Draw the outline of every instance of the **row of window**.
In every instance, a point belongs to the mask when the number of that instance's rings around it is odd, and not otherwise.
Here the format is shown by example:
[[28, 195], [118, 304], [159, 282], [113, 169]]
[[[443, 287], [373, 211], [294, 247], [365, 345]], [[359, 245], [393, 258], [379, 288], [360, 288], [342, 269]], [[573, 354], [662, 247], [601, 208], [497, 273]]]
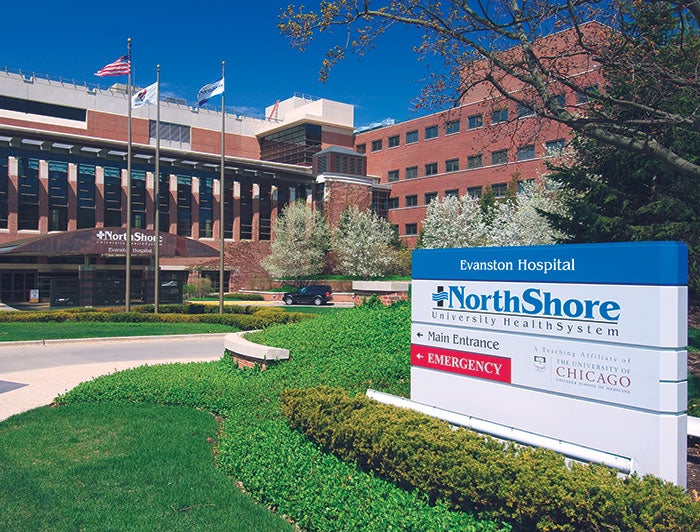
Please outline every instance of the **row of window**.
[[[96, 192], [96, 165], [81, 162], [77, 166], [77, 185], [75, 201], [77, 229], [96, 227], [96, 209], [98, 201], [102, 202], [104, 227], [120, 227], [122, 223], [123, 200], [122, 179], [122, 168], [104, 166], [104, 186], [102, 199]], [[213, 176], [200, 176], [199, 205], [192, 199], [192, 175], [178, 175], [176, 198], [176, 234], [188, 237], [211, 238], [214, 218], [213, 208]], [[37, 157], [18, 157], [18, 211], [17, 230], [39, 230], [39, 197], [40, 193], [39, 172], [40, 161]], [[68, 163], [64, 161], [48, 161], [48, 231], [68, 231], [69, 211]], [[132, 169], [132, 226], [136, 228], [147, 228], [147, 205], [146, 170]], [[252, 239], [253, 200], [252, 182], [240, 182], [239, 218], [240, 222], [240, 239]], [[8, 156], [0, 156], [0, 228], [8, 229], [9, 183]], [[159, 222], [161, 231], [170, 231], [171, 209], [169, 194], [170, 178], [168, 173], [160, 173]], [[261, 185], [259, 209], [259, 240], [270, 240], [271, 198], [270, 189]], [[224, 212], [225, 238], [233, 238], [233, 181], [226, 182]], [[278, 203], [283, 204], [289, 202], [289, 195], [284, 186], [278, 189]], [[198, 209], [199, 233], [192, 235], [193, 209]], [[300, 198], [305, 195], [299, 190]]]
[[[565, 147], [565, 139], [558, 139], [545, 143], [545, 156], [556, 156], [561, 154]], [[522, 161], [534, 159], [536, 155], [534, 143], [518, 148], [516, 158], [517, 161]], [[508, 149], [503, 149], [491, 152], [491, 165], [502, 165], [508, 163]], [[482, 153], [467, 156], [466, 163], [466, 169], [474, 169], [484, 167], [484, 157]], [[460, 171], [460, 158], [447, 159], [444, 164], [444, 171], [447, 173]], [[424, 176], [431, 176], [439, 173], [438, 162], [431, 162], [424, 165]], [[418, 166], [405, 167], [405, 179], [413, 179], [419, 177]], [[397, 182], [400, 178], [400, 173], [399, 169], [388, 170], [387, 177], [387, 182]]]
[[[491, 192], [496, 199], [505, 198], [508, 192], [508, 183], [495, 183], [490, 185]], [[483, 194], [483, 186], [475, 186], [466, 188], [466, 193], [470, 198], [477, 199], [481, 198]], [[419, 205], [418, 200], [419, 196], [415, 194], [404, 196], [404, 203], [403, 207], [416, 207]], [[423, 205], [428, 206], [434, 200], [438, 198], [438, 192], [425, 192], [423, 198]], [[389, 197], [388, 204], [389, 209], [396, 209], [400, 208], [399, 197]], [[459, 197], [459, 189], [452, 189], [444, 191], [444, 197]], [[521, 192], [524, 183], [530, 182], [533, 180], [526, 180], [518, 182], [518, 192]]]
[[[509, 107], [502, 107], [491, 111], [491, 124], [495, 126], [509, 121]], [[481, 112], [467, 117], [467, 130], [482, 128], [484, 124], [484, 116]], [[519, 119], [535, 116], [535, 110], [530, 106], [518, 104], [515, 116]], [[450, 135], [459, 133], [461, 129], [461, 119], [456, 119], [445, 122], [445, 134]], [[439, 128], [437, 124], [432, 124], [424, 127], [424, 140], [436, 139], [439, 134]], [[578, 92], [575, 99], [578, 105], [586, 103], [589, 99], [587, 93], [597, 91], [597, 86], [586, 87], [586, 92]], [[419, 130], [415, 129], [405, 133], [405, 144], [413, 144], [419, 142]], [[376, 139], [370, 142], [371, 153], [383, 150], [383, 139]], [[400, 135], [394, 135], [387, 138], [388, 149], [400, 146]], [[553, 95], [555, 105], [562, 108], [566, 106], [566, 99], [564, 94]], [[363, 143], [356, 146], [358, 153], [366, 153], [367, 146]]]

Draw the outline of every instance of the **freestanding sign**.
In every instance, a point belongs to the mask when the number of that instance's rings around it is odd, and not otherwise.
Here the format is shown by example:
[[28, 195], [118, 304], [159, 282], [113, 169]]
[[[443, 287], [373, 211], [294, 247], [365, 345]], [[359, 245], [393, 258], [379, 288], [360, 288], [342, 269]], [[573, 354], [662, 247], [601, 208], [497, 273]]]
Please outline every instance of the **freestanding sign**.
[[687, 247], [676, 241], [520, 247], [416, 250], [413, 255], [411, 378], [411, 400], [631, 460], [634, 472], [654, 474], [684, 487], [686, 483], [687, 329]]

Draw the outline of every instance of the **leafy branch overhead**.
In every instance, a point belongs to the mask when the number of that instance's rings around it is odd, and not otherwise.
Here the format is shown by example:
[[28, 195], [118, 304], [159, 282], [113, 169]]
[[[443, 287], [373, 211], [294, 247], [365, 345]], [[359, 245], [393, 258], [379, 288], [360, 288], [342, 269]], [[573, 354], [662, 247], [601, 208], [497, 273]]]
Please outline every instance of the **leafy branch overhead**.
[[[382, 37], [390, 38], [393, 24], [416, 28], [414, 49], [419, 57], [437, 60], [442, 66], [432, 75], [419, 98], [419, 105], [429, 109], [442, 109], [449, 105], [458, 105], [467, 94], [477, 91], [484, 96], [510, 100], [533, 110], [538, 117], [562, 123], [588, 138], [654, 159], [675, 172], [697, 179], [700, 175], [700, 163], [697, 149], [688, 151], [676, 143], [677, 138], [700, 137], [700, 35], [698, 29], [700, 6], [699, 0], [520, 0], [496, 0], [489, 2], [422, 0], [340, 0], [319, 2], [316, 11], [294, 3], [281, 12], [278, 28], [298, 50], [305, 50], [313, 38], [323, 33], [330, 42], [319, 73], [323, 81], [347, 53], [364, 54], [380, 43]], [[579, 102], [566, 102], [560, 97], [565, 91], [579, 94]], [[609, 90], [609, 83], [601, 80], [615, 80], [615, 86], [626, 86], [628, 90]], [[591, 83], [592, 75], [573, 75], [581, 73], [598, 74], [601, 82]]]

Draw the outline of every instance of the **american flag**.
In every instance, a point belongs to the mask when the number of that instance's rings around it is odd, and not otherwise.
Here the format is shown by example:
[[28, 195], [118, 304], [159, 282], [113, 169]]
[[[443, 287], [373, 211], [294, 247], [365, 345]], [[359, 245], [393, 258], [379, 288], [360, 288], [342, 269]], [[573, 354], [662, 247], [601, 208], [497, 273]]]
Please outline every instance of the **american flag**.
[[102, 77], [107, 76], [111, 76], [126, 75], [130, 73], [130, 59], [128, 55], [124, 55], [115, 61], [102, 67], [99, 71], [95, 72], [95, 75]]

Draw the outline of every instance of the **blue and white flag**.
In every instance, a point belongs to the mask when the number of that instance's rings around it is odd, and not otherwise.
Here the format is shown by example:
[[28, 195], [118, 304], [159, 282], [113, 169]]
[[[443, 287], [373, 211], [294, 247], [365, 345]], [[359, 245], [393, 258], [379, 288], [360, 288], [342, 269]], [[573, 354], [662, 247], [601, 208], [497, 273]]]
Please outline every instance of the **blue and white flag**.
[[197, 97], [198, 101], [198, 105], [201, 106], [205, 103], [212, 97], [224, 93], [224, 78], [222, 77], [221, 79], [213, 83], [208, 84], [202, 87], [199, 91]]
[[157, 102], [157, 82], [156, 82], [143, 89], [140, 90], [133, 95], [132, 100], [132, 109], [138, 108], [147, 105], [155, 105]]

